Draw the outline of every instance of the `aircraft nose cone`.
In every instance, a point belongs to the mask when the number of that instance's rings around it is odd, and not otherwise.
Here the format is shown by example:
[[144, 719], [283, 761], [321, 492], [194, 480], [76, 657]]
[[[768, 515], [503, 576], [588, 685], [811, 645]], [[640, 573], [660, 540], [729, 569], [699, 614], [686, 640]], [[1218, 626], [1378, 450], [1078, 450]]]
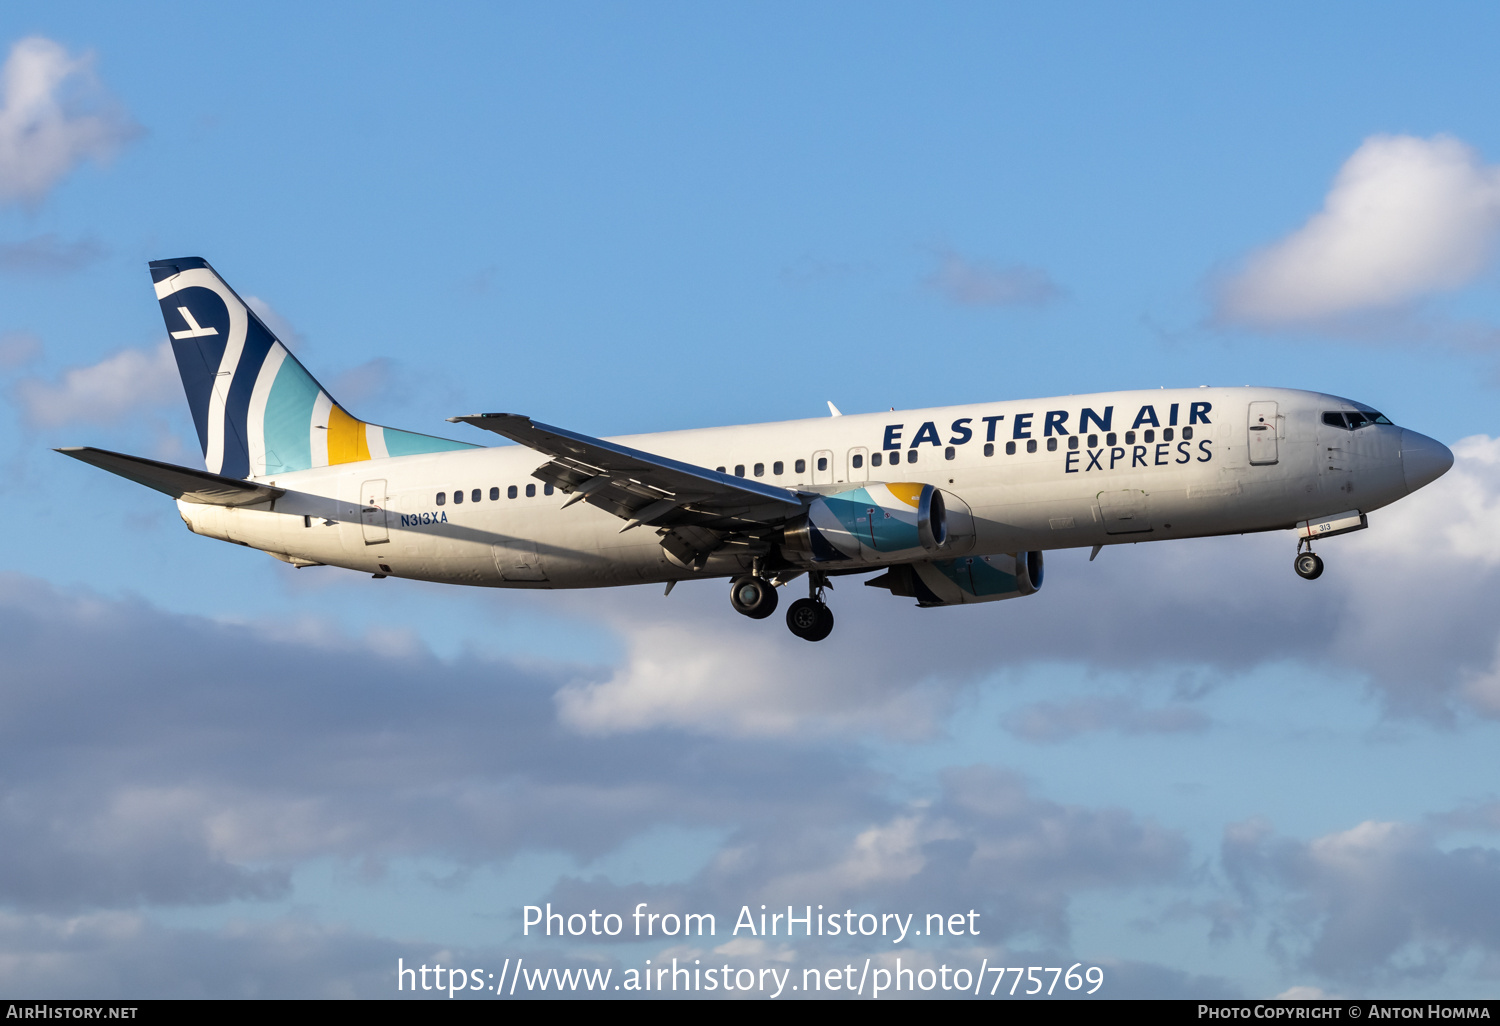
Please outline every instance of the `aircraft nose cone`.
[[1437, 479], [1450, 469], [1454, 461], [1454, 456], [1450, 449], [1434, 439], [1403, 428], [1402, 435], [1401, 457], [1405, 481], [1409, 494]]

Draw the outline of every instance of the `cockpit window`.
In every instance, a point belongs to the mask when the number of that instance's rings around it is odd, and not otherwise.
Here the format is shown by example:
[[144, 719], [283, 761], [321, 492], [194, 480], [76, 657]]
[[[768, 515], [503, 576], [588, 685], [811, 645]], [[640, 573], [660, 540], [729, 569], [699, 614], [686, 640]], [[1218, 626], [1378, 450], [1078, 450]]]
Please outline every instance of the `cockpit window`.
[[1322, 420], [1325, 425], [1353, 430], [1372, 425], [1392, 425], [1391, 421], [1378, 411], [1329, 411], [1323, 413]]

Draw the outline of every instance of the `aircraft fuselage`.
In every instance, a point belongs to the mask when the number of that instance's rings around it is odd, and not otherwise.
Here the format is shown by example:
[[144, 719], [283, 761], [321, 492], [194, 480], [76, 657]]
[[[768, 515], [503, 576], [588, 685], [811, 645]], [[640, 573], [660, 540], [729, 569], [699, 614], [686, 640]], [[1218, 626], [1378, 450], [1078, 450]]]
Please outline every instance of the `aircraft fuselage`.
[[[923, 482], [959, 498], [972, 516], [973, 539], [951, 555], [1055, 549], [1282, 529], [1349, 510], [1368, 512], [1393, 502], [1438, 475], [1402, 452], [1441, 445], [1390, 423], [1368, 423], [1356, 429], [1325, 423], [1325, 413], [1370, 410], [1335, 396], [1281, 388], [1196, 388], [1095, 394], [669, 432], [609, 439], [640, 450], [803, 492], [835, 492], [871, 482]], [[265, 550], [293, 562], [333, 565], [380, 575], [493, 587], [582, 588], [732, 575], [750, 570], [758, 549], [722, 552], [698, 571], [674, 560], [650, 525], [622, 532], [620, 519], [583, 501], [562, 509], [567, 496], [532, 475], [547, 458], [524, 446], [501, 446], [347, 464], [251, 478], [287, 490], [271, 504], [237, 508], [178, 501], [184, 519], [195, 532]], [[879, 566], [842, 565], [834, 571], [876, 570]], [[812, 566], [782, 552], [789, 565]]]

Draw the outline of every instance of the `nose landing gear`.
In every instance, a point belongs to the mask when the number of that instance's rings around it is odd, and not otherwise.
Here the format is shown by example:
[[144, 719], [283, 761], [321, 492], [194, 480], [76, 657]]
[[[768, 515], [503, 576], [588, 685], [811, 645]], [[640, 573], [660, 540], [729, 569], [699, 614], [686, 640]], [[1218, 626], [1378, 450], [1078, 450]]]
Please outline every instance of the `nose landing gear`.
[[786, 620], [788, 627], [795, 636], [815, 643], [828, 637], [834, 627], [834, 617], [823, 597], [824, 588], [829, 587], [826, 574], [816, 571], [809, 573], [809, 597], [793, 602], [787, 611]]
[[[1298, 542], [1298, 552], [1294, 561], [1294, 570], [1301, 577], [1308, 580], [1315, 580], [1323, 573], [1324, 565], [1323, 560], [1311, 550], [1311, 539], [1303, 539]], [[1307, 545], [1307, 551], [1302, 551], [1303, 545]]]

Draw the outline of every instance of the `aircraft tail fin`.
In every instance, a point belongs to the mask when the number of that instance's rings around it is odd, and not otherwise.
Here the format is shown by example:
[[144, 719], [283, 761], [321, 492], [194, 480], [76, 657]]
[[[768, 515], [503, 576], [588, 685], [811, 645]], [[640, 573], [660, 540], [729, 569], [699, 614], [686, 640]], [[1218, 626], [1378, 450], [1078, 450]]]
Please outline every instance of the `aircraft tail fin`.
[[235, 478], [255, 477], [378, 458], [472, 448], [471, 444], [364, 423], [347, 413], [311, 375], [258, 316], [201, 257], [151, 261], [151, 273], [208, 470], [212, 474]]

